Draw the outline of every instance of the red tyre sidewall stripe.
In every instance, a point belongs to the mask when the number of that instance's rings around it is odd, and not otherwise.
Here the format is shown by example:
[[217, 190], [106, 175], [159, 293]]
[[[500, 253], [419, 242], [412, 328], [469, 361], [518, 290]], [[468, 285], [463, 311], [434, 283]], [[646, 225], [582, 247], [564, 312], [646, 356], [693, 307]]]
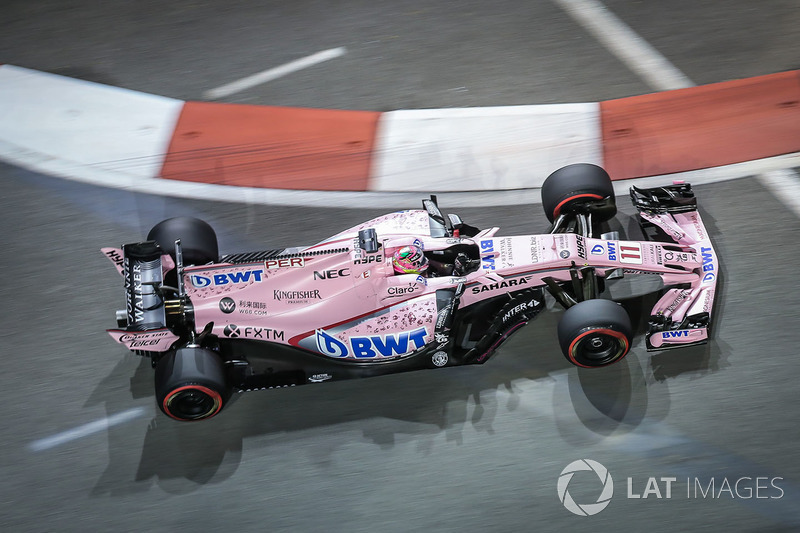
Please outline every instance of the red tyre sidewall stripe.
[[220, 394], [206, 387], [199, 385], [187, 385], [178, 388], [170, 392], [164, 399], [162, 404], [164, 412], [173, 419], [181, 421], [192, 421], [183, 418], [179, 418], [172, 415], [168, 407], [168, 401], [178, 393], [182, 391], [191, 389], [201, 391], [214, 399], [217, 405], [216, 409], [212, 414], [196, 420], [204, 420], [212, 417], [218, 413], [222, 406], [222, 399]]
[[625, 344], [625, 349], [621, 355], [610, 362], [598, 366], [604, 366], [620, 360], [626, 355], [630, 348], [630, 344], [627, 338], [623, 333], [613, 330], [603, 328], [605, 329], [591, 329], [584, 332], [577, 336], [571, 343], [568, 350], [568, 356], [571, 362], [576, 365], [585, 368], [594, 368], [596, 367], [580, 364], [573, 356], [573, 349], [578, 341], [584, 337], [590, 334], [600, 333], [607, 334], [622, 340]]
[[558, 217], [560, 213], [560, 210], [564, 204], [573, 200], [580, 198], [584, 198], [601, 199], [605, 197], [595, 194], [587, 193], [585, 194], [580, 194], [572, 196], [562, 201], [558, 204], [554, 210], [554, 218]]

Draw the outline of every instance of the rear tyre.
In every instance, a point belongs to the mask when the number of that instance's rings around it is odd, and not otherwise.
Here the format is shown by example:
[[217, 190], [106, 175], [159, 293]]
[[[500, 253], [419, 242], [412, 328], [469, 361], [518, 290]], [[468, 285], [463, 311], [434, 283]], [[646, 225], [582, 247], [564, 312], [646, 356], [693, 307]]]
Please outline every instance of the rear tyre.
[[165, 252], [175, 258], [175, 240], [180, 239], [183, 252], [184, 265], [200, 265], [219, 260], [219, 255], [217, 237], [212, 227], [204, 221], [193, 217], [175, 217], [163, 221], [155, 225], [148, 234], [147, 239], [156, 241]]
[[197, 347], [185, 347], [168, 354], [158, 362], [155, 372], [155, 383], [156, 399], [159, 407], [167, 416], [180, 421], [195, 421], [211, 418], [220, 412], [230, 397], [230, 388], [227, 384], [224, 364], [220, 357], [213, 351]]
[[[543, 184], [541, 191], [543, 207], [548, 220], [552, 222], [561, 214], [579, 211], [591, 213], [596, 222], [604, 222], [614, 217], [616, 213], [613, 188], [610, 177], [604, 169], [596, 165], [585, 163], [579, 163], [563, 167], [550, 174]], [[605, 205], [596, 205], [607, 196], [611, 200]]]
[[627, 313], [621, 306], [610, 300], [597, 299], [580, 302], [570, 308], [565, 312], [558, 325], [558, 339], [565, 357], [573, 364], [585, 368], [605, 366], [621, 360], [629, 351], [632, 341], [632, 329], [630, 319]]

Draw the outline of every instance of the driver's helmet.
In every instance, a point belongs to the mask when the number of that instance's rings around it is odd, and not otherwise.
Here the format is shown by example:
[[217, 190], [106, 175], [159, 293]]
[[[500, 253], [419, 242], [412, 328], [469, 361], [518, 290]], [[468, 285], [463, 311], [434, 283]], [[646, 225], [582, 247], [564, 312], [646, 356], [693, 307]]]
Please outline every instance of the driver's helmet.
[[429, 265], [428, 261], [420, 247], [415, 245], [407, 245], [397, 250], [394, 254], [392, 260], [394, 271], [401, 274], [421, 274], [426, 271]]

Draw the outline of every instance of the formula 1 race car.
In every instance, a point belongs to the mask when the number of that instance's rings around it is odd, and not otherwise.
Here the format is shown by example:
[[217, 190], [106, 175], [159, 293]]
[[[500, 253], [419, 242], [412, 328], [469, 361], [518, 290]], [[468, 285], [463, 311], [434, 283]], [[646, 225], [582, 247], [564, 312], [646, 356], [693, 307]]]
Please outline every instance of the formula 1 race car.
[[[630, 195], [640, 218], [646, 241], [621, 241], [618, 232], [600, 233], [600, 225], [617, 214], [611, 179], [602, 167], [574, 163], [549, 175], [541, 190], [544, 210], [552, 225], [547, 234], [498, 236], [498, 228], [479, 229], [440, 211], [435, 197], [423, 201], [423, 208], [380, 216], [311, 246], [219, 255], [216, 236], [209, 224], [194, 218], [171, 218], [154, 226], [145, 241], [102, 250], [123, 275], [127, 308], [117, 312], [118, 328], [107, 330], [115, 341], [153, 361], [157, 403], [163, 412], [176, 420], [200, 420], [216, 415], [236, 392], [380, 375], [427, 368], [486, 363], [502, 343], [545, 308], [545, 291], [566, 309], [557, 328], [559, 343], [568, 361], [582, 367], [601, 367], [621, 360], [632, 346], [632, 325], [626, 311], [614, 301], [602, 298], [607, 280], [634, 275], [661, 276], [663, 293], [651, 312], [646, 339], [648, 351], [706, 343], [720, 266], [688, 183], [652, 188], [630, 188]], [[396, 272], [391, 261], [396, 249], [415, 245], [436, 266], [421, 274]]]

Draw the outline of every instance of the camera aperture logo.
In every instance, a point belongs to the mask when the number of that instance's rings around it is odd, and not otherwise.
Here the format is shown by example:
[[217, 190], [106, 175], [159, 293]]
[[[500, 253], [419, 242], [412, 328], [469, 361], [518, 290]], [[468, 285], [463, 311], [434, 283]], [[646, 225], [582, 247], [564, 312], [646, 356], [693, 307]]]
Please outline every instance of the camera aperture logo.
[[[600, 512], [608, 506], [613, 495], [613, 480], [607, 469], [599, 462], [589, 459], [581, 459], [572, 462], [563, 469], [558, 479], [557, 488], [559, 499], [566, 509], [579, 516], [591, 516]], [[599, 495], [596, 502], [580, 504], [574, 501], [568, 490], [571, 481], [575, 473], [580, 471], [592, 471], [596, 474], [599, 481], [598, 485]]]

